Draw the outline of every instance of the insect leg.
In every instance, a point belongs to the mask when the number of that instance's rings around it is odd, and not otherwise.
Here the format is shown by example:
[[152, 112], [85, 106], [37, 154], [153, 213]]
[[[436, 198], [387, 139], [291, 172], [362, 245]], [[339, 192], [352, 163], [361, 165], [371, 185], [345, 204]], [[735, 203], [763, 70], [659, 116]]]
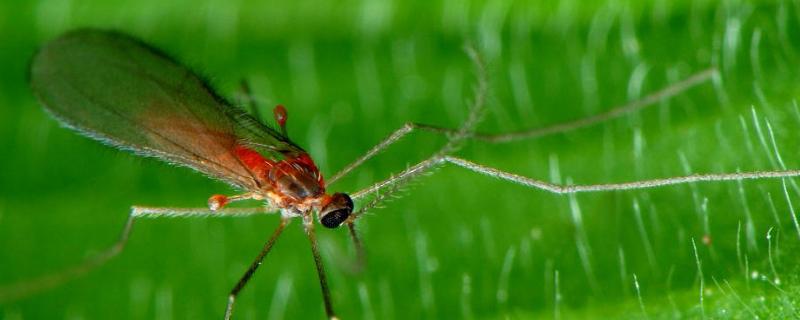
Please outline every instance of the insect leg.
[[329, 178], [327, 182], [329, 185], [343, 177], [349, 173], [354, 169], [380, 152], [384, 150], [394, 143], [398, 141], [406, 135], [418, 128], [416, 123], [410, 122], [405, 124], [400, 128], [396, 130], [386, 138], [373, 147], [363, 155], [358, 158], [354, 161]]
[[312, 215], [308, 214], [303, 216], [303, 222], [305, 231], [310, 243], [313, 257], [318, 275], [327, 317], [332, 320], [337, 318], [333, 309], [330, 292], [328, 285], [323, 263], [321, 256], [319, 252], [318, 245], [314, 228]]
[[570, 185], [555, 184], [511, 173], [463, 159], [446, 155], [432, 157], [406, 169], [400, 173], [370, 186], [352, 194], [351, 198], [356, 199], [383, 190], [375, 199], [361, 208], [354, 216], [358, 216], [367, 210], [377, 205], [406, 182], [440, 164], [449, 163], [479, 173], [525, 186], [558, 194], [564, 194], [586, 192], [598, 192], [654, 188], [658, 187], [698, 182], [716, 182], [752, 179], [766, 179], [796, 177], [800, 177], [800, 170], [782, 170], [727, 173], [693, 174], [689, 175], [618, 183]]
[[0, 287], [0, 301], [9, 301], [22, 298], [56, 287], [73, 279], [77, 278], [102, 265], [117, 255], [124, 249], [133, 226], [136, 215], [132, 212], [129, 216], [125, 225], [117, 241], [110, 247], [78, 264], [56, 272], [47, 274], [31, 279], [27, 279]]
[[784, 178], [800, 176], [800, 170], [784, 170], [725, 173], [695, 174], [662, 178], [616, 183], [597, 184], [567, 185], [555, 184], [510, 173], [463, 159], [454, 157], [446, 156], [443, 160], [469, 170], [526, 186], [558, 194], [564, 194], [586, 192], [598, 192], [624, 190], [644, 189], [698, 182], [715, 182], [758, 179]]
[[286, 218], [282, 218], [279, 225], [265, 244], [262, 250], [250, 266], [231, 291], [228, 297], [228, 301], [226, 307], [224, 319], [229, 320], [231, 317], [236, 297], [248, 282], [262, 263], [264, 259], [275, 243], [278, 238], [290, 221]]
[[29, 279], [22, 280], [15, 283], [0, 286], [0, 301], [8, 301], [22, 298], [56, 287], [81, 276], [103, 265], [121, 253], [127, 243], [135, 221], [140, 218], [190, 217], [225, 216], [242, 216], [267, 213], [269, 209], [260, 208], [236, 209], [228, 209], [212, 212], [205, 208], [164, 208], [138, 207], [134, 206], [131, 211], [125, 225], [116, 242], [98, 254], [91, 257], [78, 264], [56, 272]]
[[578, 119], [537, 128], [523, 130], [509, 133], [493, 134], [488, 134], [476, 133], [474, 136], [475, 139], [491, 143], [502, 143], [526, 139], [534, 139], [555, 134], [568, 132], [611, 120], [638, 111], [662, 101], [669, 99], [691, 88], [704, 83], [709, 80], [719, 76], [718, 70], [712, 67], [694, 74], [676, 83], [670, 85], [637, 100], [613, 107], [607, 111], [602, 113]]
[[486, 73], [483, 61], [475, 49], [471, 47], [465, 47], [465, 50], [473, 62], [477, 76], [477, 83], [472, 103], [469, 109], [469, 113], [463, 125], [457, 129], [452, 129], [410, 122], [406, 123], [400, 128], [395, 131], [364, 154], [329, 178], [327, 184], [329, 185], [346, 175], [354, 169], [408, 134], [415, 130], [422, 130], [442, 134], [446, 134], [450, 139], [444, 149], [439, 153], [448, 152], [453, 152], [457, 147], [457, 143], [474, 132], [474, 127], [479, 121], [481, 112], [484, 106], [488, 82]]
[[[587, 117], [561, 123], [509, 133], [494, 134], [482, 133], [474, 133], [470, 138], [490, 143], [502, 143], [525, 139], [534, 139], [550, 135], [572, 131], [614, 119], [643, 109], [656, 103], [673, 97], [691, 88], [701, 84], [719, 75], [715, 68], [710, 68], [694, 74], [687, 78], [648, 95], [638, 100], [614, 107], [603, 113]], [[328, 179], [330, 184], [344, 176], [363, 163], [413, 131], [422, 131], [449, 136], [458, 133], [459, 129], [441, 127], [427, 124], [408, 122], [395, 131], [356, 160]]]
[[211, 210], [208, 208], [178, 208], [156, 207], [132, 206], [132, 214], [139, 218], [183, 218], [206, 217], [240, 217], [265, 214], [272, 214], [277, 212], [277, 209], [269, 207], [241, 208], [229, 208], [217, 210]]
[[418, 163], [397, 174], [363, 189], [353, 193], [349, 196], [354, 200], [356, 200], [372, 193], [375, 193], [385, 188], [389, 188], [389, 192], [384, 192], [379, 194], [379, 198], [387, 197], [394, 189], [398, 189], [400, 185], [426, 172], [433, 167], [441, 164], [444, 160], [444, 156], [434, 156]]
[[225, 206], [229, 203], [244, 200], [259, 200], [263, 199], [260, 195], [253, 193], [245, 193], [240, 195], [228, 196], [217, 194], [210, 196], [207, 202], [208, 204], [208, 209], [212, 211], [217, 211]]
[[349, 234], [356, 252], [356, 260], [353, 269], [354, 272], [359, 273], [363, 271], [366, 261], [366, 257], [363, 244], [362, 243], [355, 228], [355, 223], [354, 219], [349, 220], [351, 221], [346, 222], [349, 232]]

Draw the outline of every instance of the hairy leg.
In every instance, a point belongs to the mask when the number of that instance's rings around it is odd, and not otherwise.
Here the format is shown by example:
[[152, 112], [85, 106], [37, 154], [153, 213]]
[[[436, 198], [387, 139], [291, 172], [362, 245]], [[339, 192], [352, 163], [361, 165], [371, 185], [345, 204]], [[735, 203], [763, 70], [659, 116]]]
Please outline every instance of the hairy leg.
[[272, 209], [262, 208], [249, 208], [225, 209], [212, 211], [207, 208], [163, 208], [134, 206], [116, 242], [99, 253], [75, 265], [56, 272], [47, 274], [34, 278], [22, 280], [17, 282], [0, 286], [0, 301], [8, 301], [22, 298], [56, 287], [76, 278], [80, 277], [103, 265], [123, 251], [127, 243], [135, 221], [140, 218], [188, 218], [222, 216], [231, 216], [236, 217], [270, 213]]
[[[603, 113], [562, 123], [514, 132], [498, 134], [472, 133], [470, 138], [491, 143], [502, 143], [525, 139], [534, 139], [555, 134], [568, 132], [612, 120], [643, 109], [656, 103], [673, 97], [691, 88], [706, 82], [719, 74], [715, 68], [710, 68], [694, 74], [687, 78], [646, 96], [638, 100], [614, 107]], [[451, 136], [458, 133], [458, 129], [447, 128], [425, 124], [409, 122], [402, 126], [361, 156], [328, 179], [328, 183], [331, 184], [343, 177], [366, 161], [373, 157], [407, 135], [415, 131], [422, 131]]]
[[372, 202], [366, 204], [354, 215], [358, 216], [378, 204], [405, 183], [437, 166], [448, 163], [479, 173], [525, 186], [557, 194], [567, 194], [585, 192], [598, 192], [643, 189], [697, 182], [717, 182], [750, 179], [763, 179], [800, 177], [800, 170], [786, 170], [699, 174], [617, 183], [571, 185], [555, 184], [511, 173], [453, 156], [444, 155], [432, 157], [412, 166], [398, 174], [370, 186], [352, 194], [354, 200], [382, 190]]
[[327, 317], [332, 320], [337, 318], [333, 309], [330, 292], [328, 285], [323, 262], [319, 250], [314, 227], [313, 219], [311, 214], [307, 214], [303, 216], [303, 221], [305, 232], [309, 240], [319, 280]]
[[288, 218], [282, 218], [280, 223], [265, 244], [262, 250], [250, 266], [231, 291], [228, 297], [228, 301], [226, 307], [224, 319], [228, 320], [232, 317], [234, 303], [236, 298], [240, 292], [249, 281], [263, 261], [266, 256], [272, 248], [279, 237], [289, 222]]
[[356, 256], [356, 260], [352, 266], [352, 270], [354, 273], [358, 273], [362, 272], [365, 266], [366, 262], [366, 257], [365, 250], [360, 238], [356, 229], [355, 224], [354, 218], [351, 218], [346, 222], [351, 240], [355, 249]]

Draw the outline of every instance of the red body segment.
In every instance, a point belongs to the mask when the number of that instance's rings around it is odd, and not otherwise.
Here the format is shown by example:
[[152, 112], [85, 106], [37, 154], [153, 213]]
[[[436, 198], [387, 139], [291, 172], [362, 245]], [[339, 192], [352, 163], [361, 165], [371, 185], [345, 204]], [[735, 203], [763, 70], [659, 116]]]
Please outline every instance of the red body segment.
[[284, 159], [276, 162], [268, 160], [255, 150], [238, 144], [234, 150], [237, 157], [257, 178], [262, 186], [264, 192], [271, 193], [279, 206], [287, 206], [299, 203], [310, 197], [319, 197], [325, 193], [324, 180], [317, 167], [311, 158], [307, 153], [302, 153], [297, 157]]
[[236, 156], [247, 168], [254, 172], [257, 178], [263, 182], [270, 170], [274, 165], [275, 163], [266, 159], [256, 151], [241, 145], [237, 145], [234, 150]]

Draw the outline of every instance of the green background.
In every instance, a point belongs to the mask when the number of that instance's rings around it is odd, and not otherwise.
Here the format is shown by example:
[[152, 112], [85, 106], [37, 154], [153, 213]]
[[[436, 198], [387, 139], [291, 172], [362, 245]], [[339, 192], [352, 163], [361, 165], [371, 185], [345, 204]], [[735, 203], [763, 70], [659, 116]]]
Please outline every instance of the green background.
[[[458, 156], [523, 175], [553, 181], [583, 183], [617, 182], [699, 173], [799, 168], [800, 86], [800, 3], [789, 1], [632, 1], [539, 3], [492, 1], [288, 1], [280, 4], [257, 1], [142, 1], [127, 2], [47, 1], [0, 4], [0, 283], [11, 283], [70, 266], [110, 245], [118, 236], [131, 205], [202, 207], [210, 194], [236, 191], [191, 171], [117, 151], [63, 129], [36, 104], [26, 84], [27, 63], [37, 46], [67, 30], [89, 26], [117, 29], [141, 37], [205, 74], [224, 96], [235, 97], [239, 80], [249, 79], [264, 115], [278, 102], [289, 108], [289, 136], [310, 152], [325, 175], [331, 175], [409, 120], [454, 127], [463, 120], [476, 78], [461, 45], [473, 42], [488, 62], [490, 93], [480, 132], [503, 132], [541, 126], [597, 114], [715, 65], [722, 76], [640, 112], [577, 131], [507, 144], [468, 143]], [[706, 318], [800, 317], [797, 231], [780, 180], [710, 183], [621, 192], [557, 196], [446, 166], [416, 181], [358, 222], [369, 256], [366, 270], [358, 275], [347, 269], [354, 254], [344, 230], [321, 230], [319, 235], [337, 312], [345, 319], [440, 318]], [[0, 319], [178, 319], [221, 318], [228, 292], [278, 222], [274, 216], [242, 218], [139, 220], [124, 252], [102, 268], [58, 288], [18, 300], [0, 302]], [[294, 222], [236, 303], [235, 319], [323, 318], [324, 312], [311, 256], [299, 223]], [[428, 157], [447, 141], [442, 137], [420, 132], [409, 136], [328, 189], [353, 192]], [[788, 179], [788, 198], [799, 211], [800, 190]]]

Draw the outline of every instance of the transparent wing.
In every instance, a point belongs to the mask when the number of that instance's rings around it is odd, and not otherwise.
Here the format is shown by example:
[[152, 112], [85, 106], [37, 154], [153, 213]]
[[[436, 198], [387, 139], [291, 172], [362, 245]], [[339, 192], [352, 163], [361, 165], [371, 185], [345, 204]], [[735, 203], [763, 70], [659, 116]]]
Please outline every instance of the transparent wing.
[[284, 136], [217, 96], [205, 82], [189, 69], [157, 50], [132, 37], [114, 32], [87, 29], [68, 33], [46, 44], [34, 57], [31, 66], [31, 84], [34, 94], [51, 114], [64, 124], [100, 141], [144, 155], [156, 157], [169, 162], [190, 167], [213, 177], [245, 189], [261, 188], [253, 172], [237, 157], [236, 148], [255, 145], [257, 150], [267, 159], [276, 161], [305, 152]]

